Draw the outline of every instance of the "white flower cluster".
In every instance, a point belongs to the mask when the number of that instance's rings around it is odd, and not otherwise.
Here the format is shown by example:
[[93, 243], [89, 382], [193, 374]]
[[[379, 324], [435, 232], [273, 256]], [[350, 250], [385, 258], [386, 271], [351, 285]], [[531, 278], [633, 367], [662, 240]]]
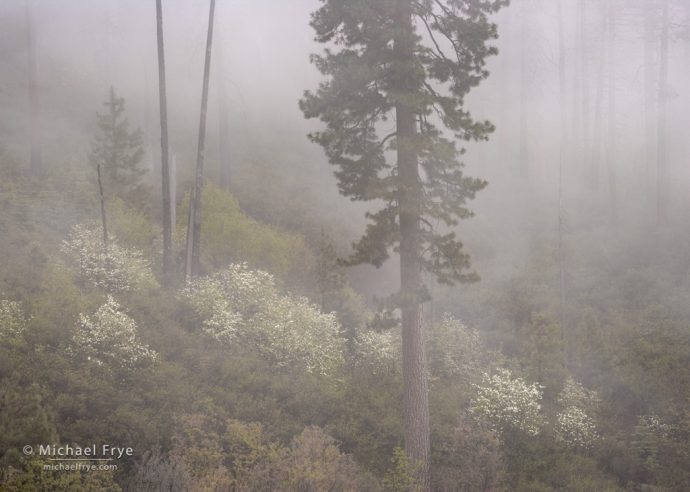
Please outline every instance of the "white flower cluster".
[[519, 377], [514, 377], [509, 369], [498, 369], [496, 373], [491, 376], [485, 373], [482, 385], [476, 385], [477, 393], [471, 404], [470, 411], [474, 416], [483, 420], [494, 430], [501, 431], [511, 428], [518, 429], [530, 435], [537, 435], [544, 424], [544, 419], [541, 412], [542, 387], [537, 383], [529, 384]]
[[664, 423], [662, 419], [658, 415], [652, 414], [650, 415], [643, 415], [638, 418], [638, 422], [637, 426], [641, 427], [654, 434], [658, 436], [667, 437], [673, 428], [668, 424]]
[[342, 362], [342, 340], [339, 336], [339, 328], [334, 314], [322, 314], [304, 298], [294, 298], [280, 294], [271, 275], [265, 272], [250, 270], [246, 264], [233, 264], [221, 272], [193, 281], [183, 290], [183, 294], [203, 320], [203, 331], [220, 342], [241, 344], [251, 346], [279, 366], [293, 363], [302, 364], [309, 373], [327, 374]]
[[149, 263], [140, 251], [120, 246], [114, 236], [110, 237], [107, 252], [104, 246], [100, 228], [97, 224], [78, 224], [72, 228], [68, 239], [63, 242], [61, 250], [71, 258], [78, 266], [82, 277], [109, 292], [119, 292], [136, 290], [145, 286], [155, 286], [156, 282]]
[[557, 415], [554, 427], [554, 432], [557, 439], [571, 447], [589, 448], [598, 438], [595, 421], [590, 414], [599, 402], [598, 398], [595, 392], [586, 389], [569, 377], [557, 401], [562, 409]]
[[26, 325], [26, 318], [20, 305], [16, 301], [0, 300], [0, 339], [15, 340], [19, 338], [24, 330]]
[[479, 334], [476, 330], [469, 328], [461, 321], [446, 313], [441, 323], [432, 328], [432, 336], [429, 341], [430, 357], [431, 368], [435, 376], [442, 376], [454, 378], [462, 377], [472, 379], [473, 375], [479, 376], [481, 363], [480, 359], [485, 350], [482, 345]]
[[99, 308], [91, 318], [81, 313], [72, 341], [73, 345], [72, 352], [78, 354], [99, 365], [129, 369], [139, 365], [150, 363], [157, 359], [157, 353], [137, 340], [137, 326], [135, 321], [124, 312], [119, 304], [112, 296], [108, 295], [106, 303]]
[[387, 370], [400, 359], [399, 351], [400, 342], [398, 333], [391, 330], [383, 332], [378, 332], [370, 330], [364, 330], [356, 335], [354, 342], [355, 359], [356, 363], [371, 368], [374, 372]]

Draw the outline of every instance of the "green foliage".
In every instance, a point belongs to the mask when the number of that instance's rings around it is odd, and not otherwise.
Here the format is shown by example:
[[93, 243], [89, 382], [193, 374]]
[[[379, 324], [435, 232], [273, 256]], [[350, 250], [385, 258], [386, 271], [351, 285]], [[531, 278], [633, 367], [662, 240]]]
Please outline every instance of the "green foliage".
[[[301, 237], [295, 234], [280, 231], [255, 221], [245, 215], [234, 197], [215, 185], [207, 183], [203, 191], [202, 223], [201, 228], [201, 259], [204, 271], [211, 272], [224, 268], [231, 263], [245, 262], [254, 268], [260, 268], [269, 272], [284, 280], [289, 284], [304, 288], [310, 276], [314, 261], [312, 254]], [[177, 235], [179, 240], [185, 237], [187, 225], [186, 220], [189, 203], [187, 196], [182, 204], [178, 214]]]
[[[53, 466], [52, 462], [45, 460], [33, 459], [25, 461], [22, 469], [10, 468], [0, 480], [1, 489], [8, 492], [42, 492], [48, 490], [54, 492], [92, 492], [97, 490], [104, 492], [121, 492], [121, 488], [114, 480], [112, 471], [96, 470], [69, 471], [45, 469], [46, 466]], [[91, 462], [73, 462], [73, 464], [79, 463], [85, 466], [92, 466]]]
[[36, 445], [40, 443], [53, 443], [57, 436], [53, 417], [47, 408], [45, 400], [47, 392], [41, 389], [37, 383], [33, 383], [27, 387], [23, 385], [20, 376], [16, 375], [0, 380], [0, 413], [2, 417], [0, 421], [0, 466], [4, 468], [8, 466], [20, 467], [22, 463], [22, 456], [19, 450], [26, 445]]
[[391, 461], [392, 465], [386, 474], [383, 480], [383, 484], [385, 492], [422, 492], [423, 488], [421, 484], [419, 484], [415, 478], [415, 466], [410, 462], [402, 448], [396, 446]]
[[142, 183], [142, 179], [147, 171], [140, 166], [144, 155], [142, 130], [130, 131], [129, 122], [125, 115], [125, 99], [117, 96], [111, 87], [108, 99], [104, 104], [107, 111], [103, 114], [97, 114], [97, 131], [92, 140], [89, 161], [94, 169], [100, 165], [101, 169], [104, 192], [108, 197], [118, 197], [129, 202], [134, 202], [140, 205], [146, 204], [147, 189]]
[[204, 332], [225, 345], [235, 344], [255, 349], [276, 366], [297, 365], [312, 373], [324, 375], [334, 373], [343, 360], [342, 340], [339, 335], [339, 328], [333, 315], [321, 313], [305, 298], [292, 298], [279, 292], [271, 275], [265, 272], [249, 270], [245, 264], [233, 265], [211, 276], [193, 280], [182, 292], [202, 320]]
[[[434, 226], [438, 222], [449, 228], [473, 214], [465, 206], [487, 183], [464, 175], [460, 158], [464, 150], [457, 148], [455, 139], [448, 138], [439, 127], [445, 127], [461, 141], [484, 140], [493, 129], [491, 123], [474, 121], [464, 106], [464, 97], [486, 77], [485, 58], [497, 52], [486, 43], [497, 37], [495, 26], [487, 18], [508, 2], [501, 0], [490, 1], [396, 2], [327, 0], [313, 15], [311, 23], [319, 43], [334, 43], [339, 49], [312, 56], [312, 61], [326, 79], [315, 92], [307, 91], [299, 104], [307, 118], [320, 118], [327, 128], [309, 135], [311, 139], [323, 147], [331, 163], [335, 166], [340, 192], [354, 200], [383, 202], [384, 208], [367, 215], [370, 222], [363, 237], [355, 244], [351, 264], [370, 263], [380, 267], [400, 240], [400, 197], [408, 195], [415, 204], [415, 221], [420, 221], [421, 244], [417, 245], [423, 266], [444, 283], [476, 280], [476, 275], [467, 272], [469, 261], [454, 233]], [[380, 123], [392, 120], [400, 110], [408, 111], [414, 120], [406, 135], [401, 128], [388, 135], [381, 135], [377, 129]], [[400, 162], [390, 163], [390, 154], [399, 148], [414, 156], [413, 178], [406, 177]], [[412, 25], [417, 21], [427, 29], [424, 38]]]

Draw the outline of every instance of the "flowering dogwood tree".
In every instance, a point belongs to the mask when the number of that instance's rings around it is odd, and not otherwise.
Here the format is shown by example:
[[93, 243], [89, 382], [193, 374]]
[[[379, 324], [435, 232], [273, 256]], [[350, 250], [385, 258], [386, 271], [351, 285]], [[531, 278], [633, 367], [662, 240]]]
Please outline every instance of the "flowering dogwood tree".
[[7, 300], [0, 300], [0, 338], [11, 341], [18, 340], [25, 328], [27, 320], [19, 303]]
[[598, 437], [595, 422], [591, 415], [599, 401], [595, 392], [588, 390], [571, 378], [568, 378], [565, 385], [558, 398], [561, 411], [557, 414], [554, 426], [554, 432], [557, 439], [570, 447], [590, 448]]
[[517, 429], [529, 435], [537, 435], [545, 423], [541, 411], [542, 387], [537, 383], [529, 384], [517, 376], [513, 376], [509, 369], [498, 369], [494, 375], [484, 374], [482, 384], [476, 385], [477, 393], [471, 404], [470, 411], [474, 416], [486, 422], [491, 429], [498, 431]]
[[129, 369], [155, 361], [158, 357], [157, 353], [138, 340], [136, 322], [124, 312], [121, 306], [112, 296], [108, 295], [105, 303], [90, 317], [80, 313], [78, 323], [72, 341], [72, 352], [89, 360], [99, 365]]
[[72, 228], [67, 240], [63, 242], [61, 250], [71, 258], [78, 267], [82, 278], [107, 291], [113, 293], [127, 291], [134, 291], [146, 286], [155, 286], [156, 282], [149, 263], [138, 250], [120, 246], [115, 237], [111, 237], [106, 251], [104, 246], [99, 226], [95, 224], [78, 224]]
[[202, 319], [202, 331], [222, 343], [237, 343], [252, 347], [278, 366], [290, 364], [300, 364], [310, 373], [327, 374], [342, 362], [342, 340], [339, 335], [339, 328], [334, 314], [323, 314], [306, 299], [287, 296], [280, 293], [272, 276], [266, 272], [250, 270], [246, 264], [234, 264], [212, 275], [194, 280], [183, 290], [183, 295]]

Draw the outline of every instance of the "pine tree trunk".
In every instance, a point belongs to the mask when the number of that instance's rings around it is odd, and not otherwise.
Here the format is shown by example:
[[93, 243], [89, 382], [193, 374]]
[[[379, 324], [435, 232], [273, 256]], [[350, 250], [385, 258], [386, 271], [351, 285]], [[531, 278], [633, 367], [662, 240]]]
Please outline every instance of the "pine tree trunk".
[[105, 204], [105, 200], [101, 176], [101, 166], [99, 163], [97, 166], [97, 182], [99, 190], [100, 204], [101, 215], [102, 223], [102, 228], [103, 246], [106, 256], [108, 252], [109, 237], [108, 235], [107, 220]]
[[167, 115], [167, 103], [164, 46], [162, 11], [162, 0], [156, 0], [157, 24], [158, 65], [159, 81], [159, 94], [161, 137], [161, 155], [163, 218], [163, 280], [166, 285], [172, 280], [172, 229], [173, 225], [172, 214], [173, 209], [171, 204], [172, 198], [169, 159], [168, 126]]
[[[408, 101], [415, 88], [408, 69], [396, 81], [401, 98], [396, 102], [397, 142], [397, 160], [399, 180], [400, 262], [403, 362], [405, 440], [406, 454], [416, 470], [416, 474], [425, 491], [430, 490], [429, 464], [430, 442], [427, 373], [425, 357], [425, 340], [421, 313], [420, 292], [421, 288], [420, 235], [421, 197], [417, 155], [415, 147], [416, 125], [416, 116]], [[403, 0], [395, 20], [396, 35], [394, 45], [395, 56], [402, 66], [411, 67], [413, 63], [414, 51], [411, 4], [408, 0]]]
[[668, 180], [669, 182], [668, 170], [666, 136], [667, 102], [668, 60], [669, 28], [669, 9], [668, 0], [664, 0], [662, 10], [659, 70], [658, 99], [657, 151], [657, 223], [662, 224], [666, 222], [668, 213]]
[[201, 214], [203, 182], [203, 173], [205, 146], [206, 123], [211, 56], [215, 5], [215, 0], [211, 0], [210, 5], [204, 71], [202, 93], [196, 170], [194, 194], [193, 195], [194, 205], [191, 211], [193, 213], [192, 220], [192, 232], [193, 238], [192, 242], [191, 265], [190, 272], [192, 277], [197, 277], [200, 272], [200, 258]]
[[27, 0], [26, 8], [27, 28], [28, 57], [29, 73], [29, 93], [30, 115], [30, 163], [31, 169], [34, 174], [40, 174], [43, 166], [42, 159], [40, 120], [40, 103], [38, 81], [38, 67], [33, 19], [33, 4], [32, 0]]

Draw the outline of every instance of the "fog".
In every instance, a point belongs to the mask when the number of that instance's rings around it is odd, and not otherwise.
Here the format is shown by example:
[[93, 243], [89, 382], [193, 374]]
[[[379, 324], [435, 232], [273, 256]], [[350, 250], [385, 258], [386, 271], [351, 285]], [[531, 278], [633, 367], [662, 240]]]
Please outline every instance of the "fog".
[[[592, 355], [591, 344], [615, 351], [617, 335], [624, 338], [642, 326], [673, 326], [685, 347], [675, 359], [660, 349], [651, 366], [670, 356], [673, 369], [686, 373], [690, 289], [687, 248], [690, 237], [690, 137], [690, 3], [683, 0], [516, 0], [489, 18], [497, 24], [496, 55], [487, 58], [487, 76], [463, 101], [474, 118], [496, 126], [486, 142], [457, 142], [467, 150], [462, 159], [467, 174], [489, 182], [468, 205], [475, 215], [453, 227], [481, 280], [467, 285], [445, 286], [425, 276], [432, 300], [424, 304], [424, 321], [433, 326], [448, 312], [480, 332], [485, 344], [537, 379], [531, 372], [525, 330], [539, 312], [561, 327], [568, 372], [612, 401], [624, 392], [626, 429], [613, 430], [614, 410], [603, 411], [611, 435], [628, 435], [642, 414], [658, 412], [673, 391], [688, 392], [683, 378], [675, 391], [660, 381], [675, 377], [655, 371], [636, 397], [616, 371], [625, 372], [634, 364], [625, 358], [635, 350]], [[86, 213], [82, 202], [98, 203], [98, 188], [88, 154], [111, 87], [125, 100], [129, 125], [143, 131], [145, 182], [150, 185], [146, 213], [156, 237], [149, 242], [160, 248], [161, 168], [155, 0], [1, 0], [0, 15], [0, 154], [29, 176], [32, 130], [40, 143], [44, 172], [51, 176], [74, 176], [75, 188], [18, 193], [4, 235], [43, 214], [56, 228], [30, 239], [53, 253], [74, 223], [100, 217], [96, 204]], [[212, 54], [206, 149], [205, 179], [218, 184], [222, 166], [227, 166], [230, 191], [249, 220], [301, 238], [316, 256], [320, 237], [327, 233], [340, 257], [346, 257], [368, 223], [365, 213], [377, 211], [378, 202], [353, 202], [339, 193], [334, 169], [320, 146], [310, 141], [307, 134], [324, 128], [322, 121], [306, 119], [298, 104], [306, 90], [316, 90], [325, 78], [310, 61], [310, 55], [340, 46], [317, 44], [309, 16], [324, 3], [316, 0], [217, 0]], [[170, 151], [175, 163], [177, 234], [181, 234], [194, 178], [209, 6], [207, 1], [165, 0], [163, 4]], [[347, 269], [348, 282], [369, 311], [401, 287], [397, 252], [380, 269], [365, 264]], [[623, 472], [597, 454], [598, 468], [622, 483], [662, 484], [661, 471]], [[39, 295], [13, 269], [1, 286], [0, 294]], [[31, 124], [29, 40], [33, 40], [39, 115], [34, 129]], [[300, 283], [271, 271], [283, 286], [319, 302], [315, 282]], [[51, 192], [73, 198], [70, 206], [53, 206]], [[343, 438], [360, 462], [369, 454]], [[431, 42], [420, 22], [415, 27], [423, 43]], [[0, 252], [10, 271], [13, 253]], [[276, 430], [273, 436], [286, 437], [292, 428]], [[648, 390], [658, 384], [663, 388], [661, 397]]]

